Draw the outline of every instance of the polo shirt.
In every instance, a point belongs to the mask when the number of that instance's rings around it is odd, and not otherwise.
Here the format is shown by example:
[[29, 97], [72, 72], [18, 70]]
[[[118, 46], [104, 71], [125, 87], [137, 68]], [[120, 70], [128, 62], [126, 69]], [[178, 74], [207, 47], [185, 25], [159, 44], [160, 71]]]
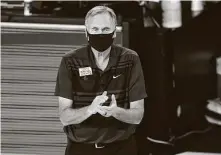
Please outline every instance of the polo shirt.
[[[59, 96], [73, 100], [72, 108], [81, 108], [90, 105], [96, 96], [101, 95], [103, 91], [107, 91], [107, 96], [110, 98], [103, 104], [107, 106], [111, 103], [111, 95], [114, 94], [117, 102], [117, 106], [126, 109], [130, 108], [130, 102], [136, 101], [147, 97], [144, 78], [140, 60], [138, 55], [135, 51], [116, 45], [112, 45], [108, 64], [104, 71], [103, 71], [97, 67], [94, 55], [89, 45], [87, 45], [63, 55], [58, 72], [55, 91], [55, 96]], [[64, 126], [64, 130], [70, 140], [75, 142], [90, 143], [110, 143], [115, 141], [124, 140], [130, 137], [135, 132], [136, 126], [135, 124], [130, 124], [120, 121], [113, 117], [104, 117], [99, 114], [95, 114], [79, 124], [75, 124]], [[80, 76], [79, 68], [90, 67], [92, 71], [92, 75]]]

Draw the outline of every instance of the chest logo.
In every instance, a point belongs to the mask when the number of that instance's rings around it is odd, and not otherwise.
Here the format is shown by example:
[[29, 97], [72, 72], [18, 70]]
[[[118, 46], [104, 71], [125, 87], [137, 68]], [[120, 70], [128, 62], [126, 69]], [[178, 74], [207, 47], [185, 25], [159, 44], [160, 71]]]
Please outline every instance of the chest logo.
[[92, 71], [91, 67], [82, 67], [84, 68], [79, 68], [79, 73], [80, 77], [90, 75], [92, 75]]
[[121, 74], [117, 75], [115, 75], [117, 76], [113, 75], [113, 79], [117, 78], [122, 75]]

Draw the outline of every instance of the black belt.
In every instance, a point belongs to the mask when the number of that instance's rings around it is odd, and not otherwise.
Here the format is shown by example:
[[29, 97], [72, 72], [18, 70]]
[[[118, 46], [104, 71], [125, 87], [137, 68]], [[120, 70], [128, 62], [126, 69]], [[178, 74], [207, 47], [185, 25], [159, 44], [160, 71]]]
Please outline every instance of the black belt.
[[104, 148], [107, 144], [100, 143], [96, 143], [94, 144], [95, 148], [99, 149]]
[[109, 146], [118, 145], [125, 143], [131, 140], [132, 140], [133, 136], [130, 136], [128, 139], [116, 141], [111, 143], [82, 143], [74, 142], [70, 140], [69, 141], [69, 142], [74, 144], [77, 145], [84, 145], [91, 146], [97, 149], [101, 149]]

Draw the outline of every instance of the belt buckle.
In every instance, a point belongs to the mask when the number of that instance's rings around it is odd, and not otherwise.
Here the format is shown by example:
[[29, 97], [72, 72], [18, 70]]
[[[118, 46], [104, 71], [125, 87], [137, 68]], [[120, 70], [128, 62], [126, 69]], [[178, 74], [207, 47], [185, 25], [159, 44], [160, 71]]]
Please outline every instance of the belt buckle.
[[106, 147], [104, 145], [102, 146], [98, 146], [97, 142], [96, 144], [95, 142], [95, 148], [96, 148], [100, 149]]

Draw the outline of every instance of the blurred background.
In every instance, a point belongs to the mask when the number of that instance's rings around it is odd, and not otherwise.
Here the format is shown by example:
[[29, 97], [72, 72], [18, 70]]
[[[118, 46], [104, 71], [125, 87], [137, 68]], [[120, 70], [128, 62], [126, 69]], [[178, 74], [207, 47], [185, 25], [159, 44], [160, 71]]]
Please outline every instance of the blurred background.
[[[187, 151], [221, 153], [221, 127], [208, 123], [205, 119], [205, 114], [215, 116], [206, 110], [207, 100], [219, 97], [219, 89], [216, 68], [216, 58], [221, 56], [221, 1], [181, 1], [177, 0], [169, 1], [162, 1], [156, 0], [148, 1], [27, 1], [1, 1], [1, 50], [2, 70], [1, 87], [1, 148], [2, 154], [18, 154], [59, 155], [64, 154], [66, 139], [58, 115], [58, 100], [53, 95], [58, 67], [62, 56], [66, 53], [87, 43], [84, 30], [84, 18], [88, 10], [97, 5], [106, 5], [113, 9], [117, 16], [117, 36], [115, 43], [135, 50], [140, 56], [146, 82], [148, 97], [145, 101], [145, 116], [136, 133], [139, 151], [139, 155], [145, 155], [149, 154], [158, 155], [176, 154]], [[158, 140], [154, 142], [147, 139], [147, 137]]]

